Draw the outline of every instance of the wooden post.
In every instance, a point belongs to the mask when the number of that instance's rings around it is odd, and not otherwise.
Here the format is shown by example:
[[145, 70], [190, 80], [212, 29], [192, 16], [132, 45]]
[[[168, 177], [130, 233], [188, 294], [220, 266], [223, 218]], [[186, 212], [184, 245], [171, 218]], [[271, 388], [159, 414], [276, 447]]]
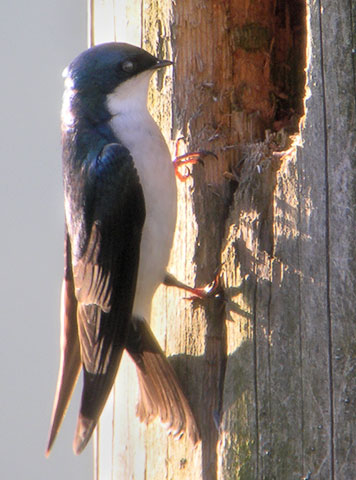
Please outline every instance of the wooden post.
[[178, 222], [169, 270], [185, 283], [201, 285], [211, 280], [220, 265], [226, 301], [212, 299], [205, 303], [183, 301], [181, 292], [161, 287], [155, 298], [151, 325], [181, 380], [201, 429], [203, 442], [194, 450], [187, 439], [170, 439], [158, 421], [148, 427], [140, 425], [135, 417], [136, 373], [129, 360], [124, 357], [114, 389], [97, 431], [96, 474], [99, 480], [116, 479], [310, 479], [351, 480], [356, 470], [356, 374], [355, 123], [355, 40], [352, 29], [356, 12], [349, 0], [285, 1], [231, 1], [92, 0], [91, 37], [93, 44], [111, 40], [128, 41], [175, 62], [174, 71], [157, 74], [150, 97], [151, 109], [173, 151], [176, 139], [184, 136], [183, 150], [208, 149], [218, 154], [193, 168], [193, 176], [178, 186]]

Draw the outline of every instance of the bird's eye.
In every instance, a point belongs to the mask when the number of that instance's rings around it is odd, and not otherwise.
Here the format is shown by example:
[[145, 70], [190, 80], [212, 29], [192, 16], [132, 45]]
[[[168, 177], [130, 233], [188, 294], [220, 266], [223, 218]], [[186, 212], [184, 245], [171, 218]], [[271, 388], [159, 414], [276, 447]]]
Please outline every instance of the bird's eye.
[[126, 73], [130, 73], [134, 71], [134, 63], [132, 61], [128, 60], [124, 62], [123, 62], [122, 66], [122, 70], [126, 72]]

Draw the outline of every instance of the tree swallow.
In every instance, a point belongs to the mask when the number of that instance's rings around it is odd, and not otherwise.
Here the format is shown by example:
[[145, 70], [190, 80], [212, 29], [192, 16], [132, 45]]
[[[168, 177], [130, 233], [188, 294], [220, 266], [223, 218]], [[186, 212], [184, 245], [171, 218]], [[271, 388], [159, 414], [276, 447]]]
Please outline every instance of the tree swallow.
[[199, 432], [187, 400], [172, 369], [148, 325], [152, 298], [158, 285], [164, 280], [175, 228], [176, 216], [176, 190], [175, 175], [168, 148], [160, 131], [147, 109], [147, 95], [150, 77], [155, 70], [173, 64], [167, 60], [160, 60], [140, 48], [122, 43], [106, 43], [89, 49], [78, 56], [65, 71], [65, 91], [63, 99], [62, 122], [63, 166], [65, 209], [65, 264], [61, 303], [61, 359], [47, 451], [48, 455], [58, 432], [81, 368], [83, 372], [83, 386], [80, 410], [73, 445], [74, 452], [78, 454], [85, 448], [97, 423], [113, 384], [124, 348], [136, 363], [140, 389], [140, 396], [137, 413], [141, 421], [149, 422], [158, 415], [172, 433], [179, 436], [185, 431], [195, 444], [199, 439]]

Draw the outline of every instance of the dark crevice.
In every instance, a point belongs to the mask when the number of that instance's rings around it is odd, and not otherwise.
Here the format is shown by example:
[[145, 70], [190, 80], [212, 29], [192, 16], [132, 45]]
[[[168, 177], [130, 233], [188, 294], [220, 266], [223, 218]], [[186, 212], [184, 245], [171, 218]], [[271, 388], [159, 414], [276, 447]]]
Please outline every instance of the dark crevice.
[[330, 203], [329, 168], [327, 120], [328, 116], [326, 102], [325, 67], [324, 62], [323, 39], [324, 35], [322, 21], [322, 8], [320, 0], [318, 0], [319, 21], [320, 41], [321, 75], [321, 82], [323, 94], [322, 106], [323, 112], [323, 125], [324, 147], [325, 169], [324, 173], [325, 179], [325, 206], [326, 214], [325, 223], [326, 234], [325, 238], [326, 258], [326, 297], [326, 304], [328, 324], [328, 358], [329, 380], [329, 394], [330, 416], [330, 457], [331, 479], [335, 480], [335, 464], [334, 441], [334, 408], [333, 375], [333, 358], [332, 354], [333, 350], [331, 307], [331, 295], [330, 272]]
[[350, 25], [351, 23], [350, 31], [353, 32], [352, 37], [352, 51], [353, 59], [352, 57], [353, 75], [353, 83], [356, 91], [356, 5], [354, 1], [350, 0], [350, 4], [349, 2], [350, 8]]
[[227, 354], [227, 343], [225, 323], [225, 304], [221, 297], [209, 299], [205, 304], [205, 308], [207, 324], [207, 329], [205, 343], [204, 361], [208, 366], [207, 371], [210, 373], [203, 383], [204, 413], [202, 418], [206, 421], [202, 422], [203, 434], [202, 452], [203, 460], [203, 470], [202, 472], [203, 480], [213, 480], [217, 478], [217, 448], [223, 403], [223, 396]]
[[[267, 336], [268, 334], [267, 354], [268, 370], [267, 368], [268, 376], [268, 410], [269, 408], [268, 414], [271, 415], [272, 396], [271, 379], [272, 374], [271, 363], [271, 345], [270, 341], [272, 332], [271, 329], [271, 313], [272, 291], [272, 280], [273, 272], [271, 278], [268, 303], [267, 312]], [[271, 442], [272, 434], [271, 427], [270, 429], [270, 435], [269, 442]]]
[[[253, 297], [253, 350], [254, 372], [254, 384], [255, 406], [255, 413], [256, 445], [256, 478], [259, 478], [260, 453], [259, 436], [260, 438], [259, 423], [259, 418], [258, 414], [260, 410], [259, 404], [258, 383], [258, 370], [257, 339], [257, 313], [256, 315], [257, 307], [257, 290], [258, 286], [257, 275], [256, 277], [254, 290]], [[257, 269], [255, 265], [255, 270]]]
[[[298, 317], [299, 339], [299, 357], [300, 379], [301, 403], [301, 471], [304, 472], [305, 466], [305, 443], [304, 439], [305, 435], [304, 401], [303, 363], [303, 341], [302, 318], [301, 307], [303, 300], [301, 286], [301, 277], [299, 274], [297, 287], [298, 295], [298, 302], [299, 308]], [[298, 217], [298, 223], [297, 228], [300, 233], [302, 231], [301, 206], [301, 199], [302, 195], [301, 186], [301, 168], [300, 168], [302, 152], [298, 150], [297, 155], [297, 177], [298, 187], [297, 191]], [[298, 271], [302, 271], [301, 260], [301, 252], [302, 248], [300, 235], [297, 241], [297, 247], [298, 251], [297, 258], [297, 263]]]

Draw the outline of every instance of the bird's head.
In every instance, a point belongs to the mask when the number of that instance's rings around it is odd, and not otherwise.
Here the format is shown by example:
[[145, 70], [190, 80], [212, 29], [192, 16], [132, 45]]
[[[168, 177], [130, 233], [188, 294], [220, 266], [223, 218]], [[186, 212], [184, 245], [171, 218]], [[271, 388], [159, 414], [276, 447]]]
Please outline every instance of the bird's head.
[[93, 110], [104, 107], [108, 108], [108, 102], [111, 97], [117, 97], [127, 98], [136, 96], [146, 103], [147, 90], [150, 77], [155, 70], [173, 64], [167, 60], [160, 60], [139, 47], [123, 43], [116, 43], [112, 42], [98, 45], [88, 49], [75, 58], [65, 70], [63, 74], [65, 81], [67, 96], [70, 101], [74, 98], [79, 99], [82, 107], [83, 101], [93, 115]]

